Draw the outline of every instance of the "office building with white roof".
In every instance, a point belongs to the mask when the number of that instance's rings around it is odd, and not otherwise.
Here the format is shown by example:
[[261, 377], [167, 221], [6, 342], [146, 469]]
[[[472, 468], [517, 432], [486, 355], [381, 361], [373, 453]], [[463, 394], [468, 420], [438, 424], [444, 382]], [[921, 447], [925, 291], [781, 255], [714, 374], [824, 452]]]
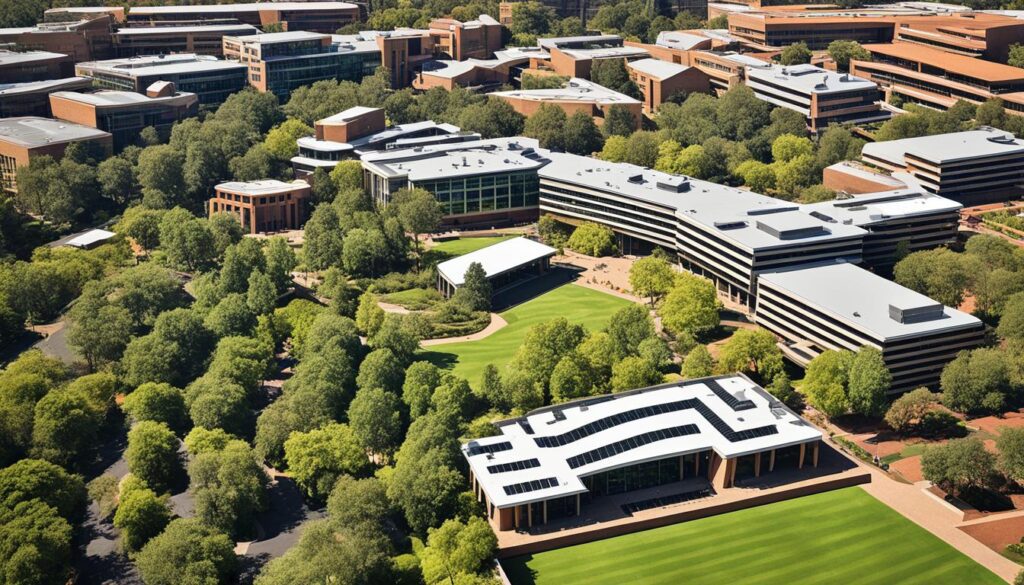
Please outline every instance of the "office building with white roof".
[[953, 359], [958, 352], [976, 347], [983, 341], [984, 325], [979, 319], [933, 300], [868, 271], [849, 264], [836, 264], [760, 274], [754, 318], [757, 323], [786, 340], [785, 353], [795, 362], [805, 365], [822, 351], [844, 349], [854, 351], [863, 346], [871, 346], [881, 350], [887, 367], [894, 378], [889, 393], [899, 393], [923, 386], [936, 387], [944, 365]]
[[867, 163], [894, 173], [907, 173], [927, 191], [967, 204], [996, 202], [1021, 194], [1024, 183], [1024, 142], [1005, 131], [989, 128], [982, 128], [977, 130], [864, 144], [861, 158]]
[[75, 67], [76, 75], [92, 78], [97, 86], [106, 89], [123, 90], [146, 93], [147, 88], [159, 81], [173, 82], [178, 91], [197, 94], [200, 105], [215, 107], [224, 102], [228, 96], [247, 86], [247, 66], [236, 61], [224, 60], [205, 55], [183, 53], [179, 54], [147, 56], [78, 63]]
[[731, 488], [739, 482], [779, 472], [817, 465], [822, 434], [745, 376], [730, 375], [692, 380], [575, 401], [535, 410], [521, 417], [497, 423], [500, 434], [470, 441], [461, 448], [470, 466], [471, 484], [494, 528], [500, 531], [540, 526], [560, 518], [580, 515], [582, 508], [609, 496], [678, 483], [684, 497], [707, 497]]
[[497, 243], [437, 264], [437, 288], [446, 298], [452, 296], [465, 283], [465, 275], [471, 265], [475, 263], [480, 265], [492, 286], [492, 294], [525, 276], [545, 273], [549, 267], [551, 258], [557, 253], [557, 249], [524, 237], [518, 237]]

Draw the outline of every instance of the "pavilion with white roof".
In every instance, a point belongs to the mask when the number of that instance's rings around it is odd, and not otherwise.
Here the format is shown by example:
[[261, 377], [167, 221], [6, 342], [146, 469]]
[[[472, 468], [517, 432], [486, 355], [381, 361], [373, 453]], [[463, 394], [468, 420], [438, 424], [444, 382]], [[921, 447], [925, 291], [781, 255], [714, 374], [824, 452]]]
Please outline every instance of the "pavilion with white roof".
[[511, 283], [528, 273], [543, 273], [549, 268], [550, 258], [557, 253], [557, 249], [524, 237], [518, 237], [497, 243], [464, 255], [437, 264], [438, 290], [446, 297], [450, 297], [465, 282], [465, 275], [471, 264], [476, 263], [481, 265], [494, 290]]

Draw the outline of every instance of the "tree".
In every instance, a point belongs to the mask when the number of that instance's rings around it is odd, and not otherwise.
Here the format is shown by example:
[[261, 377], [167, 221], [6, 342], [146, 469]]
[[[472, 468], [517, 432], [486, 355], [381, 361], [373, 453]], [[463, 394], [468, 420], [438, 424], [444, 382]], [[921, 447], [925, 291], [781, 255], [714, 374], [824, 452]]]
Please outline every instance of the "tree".
[[696, 336], [707, 332], [718, 326], [720, 303], [713, 283], [707, 279], [686, 273], [678, 273], [675, 278], [675, 284], [666, 296], [664, 301], [658, 309], [664, 327], [677, 336], [687, 334]]
[[1007, 358], [1003, 351], [995, 348], [982, 348], [969, 351], [961, 351], [954, 360], [946, 364], [940, 378], [940, 387], [942, 391], [942, 403], [949, 408], [961, 412], [972, 412], [997, 410], [1002, 407], [1005, 395], [1010, 385]]
[[551, 374], [549, 383], [552, 403], [559, 403], [592, 395], [597, 382], [596, 373], [591, 365], [583, 356], [576, 352], [571, 352], [562, 358], [557, 364]]
[[[711, 102], [715, 107], [715, 114], [713, 119], [717, 121], [718, 131], [723, 138], [734, 140], [746, 140], [753, 137], [758, 131], [769, 124], [771, 105], [757, 98], [752, 89], [744, 84], [740, 84], [724, 93], [716, 102], [713, 98]], [[699, 142], [687, 142], [691, 144], [698, 144], [707, 141], [705, 139]], [[686, 102], [688, 102], [696, 96], [691, 95]], [[700, 110], [687, 113], [700, 114]]]
[[525, 34], [541, 36], [551, 32], [551, 25], [558, 19], [554, 10], [538, 1], [519, 2], [512, 6], [511, 22], [509, 28], [513, 35]]
[[114, 156], [102, 161], [97, 167], [97, 178], [102, 194], [116, 204], [124, 205], [138, 194], [138, 182], [135, 172], [135, 168], [131, 161], [121, 156]]
[[81, 477], [70, 473], [57, 465], [46, 461], [35, 459], [23, 459], [0, 470], [0, 509], [12, 509], [20, 502], [37, 500], [54, 510], [56, 514], [72, 523], [79, 521], [85, 513], [86, 505], [86, 489]]
[[429, 584], [440, 583], [456, 583], [464, 575], [475, 575], [484, 571], [487, 563], [494, 555], [497, 548], [497, 540], [487, 521], [479, 517], [471, 517], [466, 524], [456, 519], [447, 520], [439, 528], [430, 529], [426, 545], [421, 554], [422, 560], [421, 564], [425, 581]]
[[808, 138], [801, 136], [795, 136], [791, 134], [783, 134], [775, 139], [772, 143], [772, 156], [775, 161], [788, 162], [800, 156], [809, 156], [813, 154], [814, 150], [814, 145]]
[[240, 293], [231, 293], [226, 295], [209, 313], [203, 321], [204, 326], [219, 337], [236, 336], [245, 336], [251, 334], [256, 325], [256, 314], [249, 308], [246, 296]]
[[32, 436], [32, 455], [67, 467], [84, 464], [85, 455], [93, 449], [96, 443], [97, 432], [106, 413], [105, 409], [97, 410], [83, 393], [72, 391], [70, 387], [51, 391], [36, 404]]
[[336, 583], [350, 585], [373, 585], [377, 583], [396, 583], [389, 556], [392, 552], [389, 540], [381, 531], [363, 526], [352, 529], [347, 528], [337, 529], [330, 519], [312, 522], [304, 526], [299, 542], [284, 555], [266, 565], [256, 580], [257, 585], [288, 585], [298, 583]]
[[383, 309], [378, 305], [376, 297], [372, 292], [366, 291], [360, 297], [355, 319], [358, 330], [369, 337], [375, 334], [382, 325], [386, 315]]
[[681, 375], [686, 379], [699, 378], [712, 375], [714, 371], [714, 360], [710, 353], [705, 345], [698, 345], [691, 350], [686, 356], [683, 362], [681, 370]]
[[261, 340], [249, 337], [225, 337], [218, 342], [216, 348], [205, 377], [233, 382], [250, 394], [257, 390], [269, 367], [273, 357], [272, 348]]
[[160, 221], [160, 247], [167, 255], [167, 259], [172, 266], [189, 271], [194, 271], [208, 265], [214, 257], [215, 243], [212, 233], [206, 224], [184, 209], [177, 207], [165, 213]]
[[385, 268], [390, 256], [385, 235], [379, 229], [373, 228], [366, 229], [360, 228], [354, 228], [347, 233], [342, 247], [342, 264], [346, 272], [355, 276], [373, 277], [377, 275]]
[[248, 287], [246, 295], [246, 303], [251, 312], [257, 315], [263, 315], [271, 313], [275, 307], [277, 296], [277, 291], [273, 281], [270, 277], [263, 272], [259, 271], [253, 271], [249, 277], [248, 282]]
[[119, 360], [130, 340], [133, 323], [132, 315], [126, 308], [109, 302], [105, 294], [104, 286], [98, 282], [89, 282], [78, 300], [68, 313], [68, 323], [67, 336], [68, 344], [80, 355], [85, 358], [90, 370], [102, 365]]
[[926, 388], [919, 388], [902, 395], [894, 400], [884, 416], [885, 421], [895, 432], [904, 433], [910, 429], [938, 404], [938, 396]]
[[782, 51], [780, 55], [780, 63], [786, 66], [804, 64], [810, 63], [812, 54], [806, 43], [802, 41], [787, 46]]
[[348, 417], [349, 425], [357, 441], [370, 453], [379, 454], [387, 458], [397, 450], [401, 442], [403, 429], [401, 415], [399, 411], [399, 400], [394, 393], [378, 388], [365, 388], [357, 392], [348, 409]]
[[959, 496], [966, 489], [987, 484], [994, 472], [995, 456], [986, 449], [981, 439], [972, 438], [953, 439], [944, 444], [929, 447], [921, 456], [922, 475], [949, 493]]
[[524, 135], [538, 140], [541, 148], [556, 150], [565, 150], [564, 129], [568, 121], [568, 117], [562, 108], [553, 104], [542, 104], [539, 108], [527, 118], [524, 127]]
[[402, 387], [404, 372], [403, 364], [390, 349], [383, 348], [372, 351], [368, 354], [360, 366], [356, 381], [357, 387], [361, 389], [370, 388], [378, 388], [397, 393]]
[[753, 191], [759, 193], [765, 193], [774, 188], [776, 183], [775, 172], [771, 166], [762, 162], [755, 160], [747, 160], [736, 167], [733, 171], [735, 175], [741, 179], [743, 183]]
[[419, 534], [425, 534], [428, 528], [440, 525], [444, 520], [453, 516], [458, 504], [458, 495], [464, 488], [464, 479], [455, 467], [459, 457], [459, 446], [455, 435], [458, 431], [444, 415], [439, 413], [428, 413], [413, 422], [397, 455], [393, 475], [388, 484], [388, 496], [403, 513], [410, 526]]
[[437, 231], [443, 217], [443, 211], [441, 206], [433, 195], [424, 189], [414, 188], [412, 189], [400, 189], [392, 197], [389, 207], [392, 207], [404, 230], [413, 235], [413, 241], [417, 256], [417, 269], [419, 267], [422, 257], [419, 235]]
[[3, 576], [3, 582], [13, 585], [17, 583], [59, 584], [67, 582], [70, 570], [72, 527], [67, 520], [58, 515], [55, 509], [39, 500], [27, 500], [8, 505], [0, 505], [0, 572]]
[[285, 443], [285, 456], [290, 474], [310, 498], [321, 500], [327, 497], [339, 477], [343, 474], [358, 476], [365, 473], [370, 464], [365, 451], [349, 426], [337, 423], [333, 423], [313, 431], [292, 434]]
[[1018, 43], [1014, 43], [1009, 48], [1007, 63], [1011, 66], [1018, 67], [1024, 67], [1024, 45]]
[[252, 431], [253, 415], [248, 400], [246, 390], [237, 384], [216, 375], [207, 374], [190, 384], [185, 393], [185, 402], [192, 422], [195, 426], [210, 429], [222, 429], [233, 435], [246, 436]]
[[178, 452], [178, 441], [174, 434], [165, 424], [152, 421], [143, 421], [136, 424], [128, 434], [128, 444], [125, 454], [129, 471], [153, 489], [161, 493], [168, 490], [181, 476], [183, 470]]
[[458, 125], [465, 131], [478, 133], [485, 139], [520, 135], [523, 130], [525, 117], [514, 109], [510, 103], [499, 98], [490, 97], [485, 101], [470, 105], [462, 110], [458, 118]]
[[248, 444], [238, 439], [229, 442], [220, 450], [212, 450], [197, 454], [189, 466], [190, 488], [195, 497], [196, 517], [205, 524], [234, 537], [246, 536], [253, 533], [254, 516], [266, 508], [267, 503], [266, 490], [269, 479]]
[[838, 69], [842, 71], [849, 71], [850, 60], [870, 60], [870, 54], [865, 48], [855, 41], [849, 40], [835, 40], [829, 44], [827, 50], [829, 55], [836, 64]]
[[471, 262], [465, 272], [463, 278], [463, 282], [456, 291], [454, 298], [474, 311], [489, 311], [491, 306], [492, 286], [481, 264], [477, 262]]
[[838, 162], [859, 158], [864, 141], [854, 136], [847, 128], [837, 125], [831, 125], [821, 134], [818, 140], [818, 148], [815, 156], [817, 167], [822, 169]]
[[632, 304], [617, 311], [612, 315], [606, 328], [614, 352], [612, 357], [619, 359], [632, 355], [636, 355], [639, 346], [643, 341], [656, 336], [653, 322], [647, 309], [640, 305]]
[[315, 208], [305, 224], [303, 252], [304, 261], [307, 267], [313, 270], [322, 270], [341, 263], [343, 244], [343, 237], [337, 213], [333, 207], [328, 205], [320, 205]]
[[333, 487], [327, 502], [328, 517], [335, 526], [342, 529], [370, 526], [378, 527], [383, 525], [393, 510], [387, 496], [385, 483], [375, 477], [358, 479], [343, 474], [337, 481]]
[[629, 281], [634, 293], [640, 296], [649, 297], [651, 306], [671, 289], [674, 282], [674, 272], [670, 263], [666, 260], [657, 256], [648, 256], [634, 262], [629, 271]]
[[264, 141], [264, 146], [274, 157], [283, 162], [287, 162], [298, 153], [298, 146], [296, 141], [300, 138], [313, 135], [313, 129], [300, 120], [290, 119], [273, 128], [268, 132]]
[[851, 405], [847, 390], [850, 368], [855, 357], [853, 352], [845, 350], [828, 350], [816, 356], [807, 366], [805, 378], [802, 389], [807, 396], [810, 403], [830, 418], [842, 415], [850, 411]]
[[617, 249], [614, 232], [606, 226], [591, 222], [583, 222], [578, 225], [567, 242], [568, 247], [579, 253], [596, 257], [614, 254]]
[[113, 521], [114, 526], [120, 531], [122, 546], [126, 552], [131, 553], [139, 551], [150, 540], [161, 533], [170, 522], [171, 516], [165, 497], [159, 497], [151, 489], [142, 488], [132, 490], [126, 494], [122, 494]]
[[264, 249], [266, 260], [266, 273], [271, 279], [278, 293], [284, 292], [291, 283], [291, 272], [297, 264], [297, 257], [285, 238], [278, 236], [268, 238], [267, 244]]
[[402, 399], [408, 408], [410, 418], [414, 420], [427, 412], [430, 405], [430, 400], [434, 391], [441, 383], [441, 373], [439, 369], [428, 361], [418, 361], [413, 363], [407, 368], [402, 388]]
[[137, 388], [123, 400], [122, 409], [136, 422], [149, 420], [165, 424], [172, 430], [179, 434], [184, 433], [188, 426], [188, 417], [182, 391], [165, 383], [145, 383]]
[[647, 359], [637, 356], [628, 356], [617, 363], [612, 367], [611, 388], [616, 392], [638, 388], [642, 388], [656, 384], [662, 381], [663, 377], [656, 364]]
[[146, 544], [136, 558], [136, 565], [146, 585], [177, 585], [183, 583], [227, 583], [237, 571], [238, 562], [234, 550], [234, 542], [226, 535], [196, 519], [178, 519], [171, 522], [164, 531]]
[[578, 111], [569, 116], [563, 129], [563, 147], [566, 152], [588, 156], [600, 150], [604, 144], [604, 139], [593, 118], [589, 113]]
[[515, 388], [511, 383], [514, 378], [513, 373], [519, 374], [518, 382], [522, 383], [518, 389], [526, 391], [526, 386], [533, 386], [539, 382], [541, 397], [554, 368], [563, 357], [578, 347], [586, 335], [586, 330], [580, 325], [571, 323], [562, 316], [532, 326], [528, 331], [525, 338], [508, 366], [507, 375], [502, 379], [511, 388]]
[[590, 78], [594, 83], [634, 98], [639, 98], [639, 90], [631, 79], [625, 65], [625, 59], [603, 59], [594, 61], [591, 70]]
[[140, 154], [137, 166], [137, 173], [139, 182], [143, 189], [158, 192], [169, 198], [180, 197], [185, 190], [184, 166], [185, 162], [185, 153], [171, 145], [155, 145], [144, 149]]
[[769, 332], [763, 329], [742, 329], [735, 332], [731, 338], [722, 346], [719, 355], [719, 370], [725, 372], [749, 372], [755, 374], [763, 381], [768, 383], [783, 370], [783, 358], [781, 350], [777, 347], [775, 337]]
[[881, 351], [871, 346], [864, 346], [857, 351], [849, 367], [848, 378], [848, 394], [852, 412], [868, 416], [878, 416], [883, 414], [886, 404], [886, 394], [891, 387], [892, 376], [885, 364]]
[[1006, 299], [1005, 303], [997, 330], [998, 335], [1004, 339], [1015, 342], [1024, 341], [1024, 292], [1019, 292], [1010, 296]]
[[896, 282], [948, 306], [958, 307], [962, 302], [965, 292], [972, 283], [974, 271], [969, 259], [946, 248], [939, 248], [930, 250], [913, 252], [898, 262], [894, 267], [894, 278]]

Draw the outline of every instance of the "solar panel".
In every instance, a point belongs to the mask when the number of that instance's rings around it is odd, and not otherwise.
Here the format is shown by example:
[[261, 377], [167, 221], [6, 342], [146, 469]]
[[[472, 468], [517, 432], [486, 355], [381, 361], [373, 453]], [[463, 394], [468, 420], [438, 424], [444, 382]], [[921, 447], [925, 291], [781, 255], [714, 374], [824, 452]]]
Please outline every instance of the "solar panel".
[[468, 447], [467, 452], [469, 456], [473, 456], [486, 453], [492, 453], [511, 450], [512, 446], [510, 442], [505, 441], [488, 445], [473, 444]]
[[505, 494], [510, 496], [558, 486], [558, 482], [556, 478], [551, 477], [538, 480], [507, 485], [503, 487]]
[[609, 445], [568, 458], [567, 463], [572, 469], [619, 454], [623, 452], [638, 448], [657, 441], [683, 436], [696, 434], [700, 432], [698, 426], [691, 424], [666, 428], [644, 433], [618, 441]]
[[487, 467], [488, 472], [492, 474], [504, 473], [514, 471], [535, 468], [540, 466], [540, 461], [534, 458], [534, 459], [523, 460], [500, 464], [492, 465]]
[[527, 420], [523, 419], [519, 421], [519, 424], [527, 434], [531, 435], [535, 434], [531, 424]]
[[749, 410], [755, 408], [755, 404], [749, 400], [741, 400], [737, 398], [732, 394], [724, 389], [715, 379], [705, 380], [704, 384], [724, 402], [735, 411]]

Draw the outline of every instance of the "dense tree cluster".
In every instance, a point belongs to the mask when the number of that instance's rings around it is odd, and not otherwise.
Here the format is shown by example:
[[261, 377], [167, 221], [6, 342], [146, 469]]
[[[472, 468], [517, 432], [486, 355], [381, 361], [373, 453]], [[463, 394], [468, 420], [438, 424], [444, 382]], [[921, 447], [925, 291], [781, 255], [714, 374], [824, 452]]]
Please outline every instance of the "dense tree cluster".
[[891, 384], [892, 377], [883, 360], [880, 350], [866, 345], [855, 352], [844, 350], [828, 350], [818, 355], [808, 364], [802, 390], [814, 407], [830, 418], [850, 413], [872, 416], [882, 416], [886, 407], [885, 396]]

